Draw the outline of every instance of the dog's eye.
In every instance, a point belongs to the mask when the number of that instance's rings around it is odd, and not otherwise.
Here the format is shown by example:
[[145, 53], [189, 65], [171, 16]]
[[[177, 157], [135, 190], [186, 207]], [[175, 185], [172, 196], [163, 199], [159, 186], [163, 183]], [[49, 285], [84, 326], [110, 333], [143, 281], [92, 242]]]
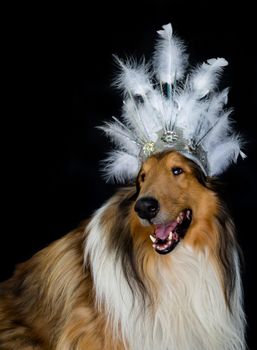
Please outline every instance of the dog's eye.
[[179, 174], [183, 173], [183, 169], [179, 167], [175, 167], [171, 169], [173, 174], [175, 175], [179, 175]]

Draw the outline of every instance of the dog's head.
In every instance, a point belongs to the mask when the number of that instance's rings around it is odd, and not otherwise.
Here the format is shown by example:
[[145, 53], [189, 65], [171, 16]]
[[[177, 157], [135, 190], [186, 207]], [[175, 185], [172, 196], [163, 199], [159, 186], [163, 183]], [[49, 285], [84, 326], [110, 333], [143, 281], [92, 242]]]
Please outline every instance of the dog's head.
[[140, 170], [137, 181], [138, 187], [138, 196], [134, 208], [141, 226], [150, 226], [152, 234], [150, 236], [155, 250], [161, 254], [166, 254], [173, 250], [179, 242], [181, 238], [188, 236], [187, 239], [196, 242], [200, 238], [188, 234], [193, 226], [201, 224], [201, 220], [209, 221], [216, 208], [212, 199], [216, 196], [206, 187], [206, 180], [200, 169], [193, 162], [177, 152], [172, 151], [155, 155], [147, 159]]

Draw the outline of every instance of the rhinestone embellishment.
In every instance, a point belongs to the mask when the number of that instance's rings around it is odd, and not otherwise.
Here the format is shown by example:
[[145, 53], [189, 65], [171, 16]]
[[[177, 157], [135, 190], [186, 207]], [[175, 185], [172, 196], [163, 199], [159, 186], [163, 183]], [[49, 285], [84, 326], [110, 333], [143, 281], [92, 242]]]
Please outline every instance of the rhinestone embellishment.
[[143, 154], [147, 157], [151, 155], [155, 152], [155, 143], [153, 142], [148, 142], [144, 144], [143, 149]]
[[178, 136], [175, 131], [165, 131], [161, 138], [162, 141], [166, 143], [170, 143], [169, 144], [174, 142], [178, 140]]

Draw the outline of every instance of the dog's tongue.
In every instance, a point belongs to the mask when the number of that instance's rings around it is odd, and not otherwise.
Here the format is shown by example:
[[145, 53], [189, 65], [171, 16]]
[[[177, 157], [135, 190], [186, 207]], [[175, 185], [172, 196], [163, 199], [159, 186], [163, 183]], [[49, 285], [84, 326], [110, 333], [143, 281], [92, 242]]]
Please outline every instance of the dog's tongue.
[[155, 232], [155, 236], [159, 239], [164, 240], [169, 236], [170, 232], [174, 231], [174, 230], [178, 223], [176, 222], [178, 221], [173, 221], [166, 225], [156, 225]]

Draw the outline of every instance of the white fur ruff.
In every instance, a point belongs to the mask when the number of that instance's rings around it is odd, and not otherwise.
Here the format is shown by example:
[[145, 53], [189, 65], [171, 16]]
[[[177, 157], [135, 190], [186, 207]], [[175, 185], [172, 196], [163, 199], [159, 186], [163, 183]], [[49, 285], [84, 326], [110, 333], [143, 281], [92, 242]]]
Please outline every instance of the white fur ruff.
[[244, 316], [242, 308], [242, 297], [238, 258], [235, 252], [236, 278], [236, 285], [231, 304], [232, 315], [227, 307], [218, 274], [207, 253], [198, 254], [181, 242], [177, 248], [169, 256], [169, 265], [162, 263], [163, 256], [158, 256], [156, 267], [156, 281], [158, 281], [158, 292], [154, 305], [148, 305], [143, 310], [141, 299], [134, 293], [134, 299], [122, 269], [121, 261], [115, 261], [115, 252], [111, 253], [107, 246], [106, 236], [109, 232], [104, 232], [104, 228], [100, 226], [100, 218], [110, 203], [98, 210], [89, 225], [89, 234], [87, 238], [85, 249], [85, 262], [89, 263], [92, 270], [97, 302], [97, 307], [107, 315], [109, 324], [114, 336], [125, 341], [129, 350], [241, 350], [245, 349], [244, 338]]

